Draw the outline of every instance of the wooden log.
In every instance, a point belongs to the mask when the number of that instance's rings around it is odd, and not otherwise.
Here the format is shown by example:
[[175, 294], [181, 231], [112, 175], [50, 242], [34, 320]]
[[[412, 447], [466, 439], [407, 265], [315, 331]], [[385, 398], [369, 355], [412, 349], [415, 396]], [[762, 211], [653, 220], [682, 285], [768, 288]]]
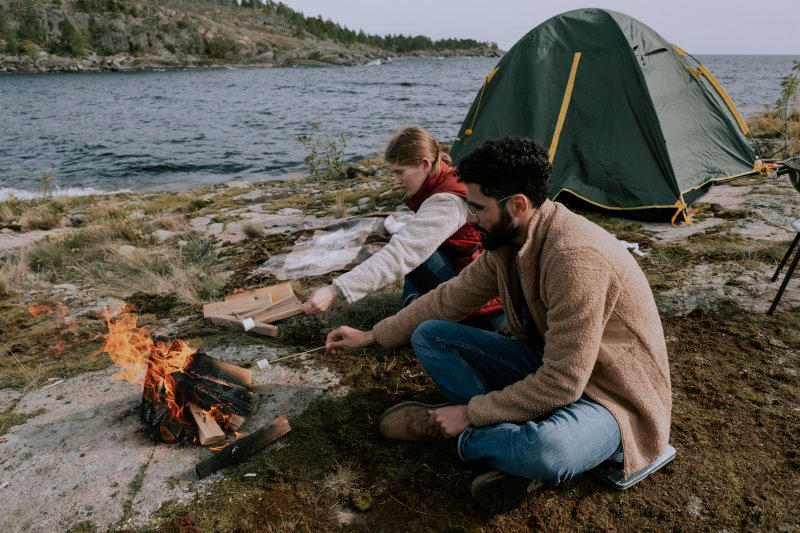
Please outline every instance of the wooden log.
[[202, 349], [198, 349], [194, 357], [190, 363], [186, 368], [186, 372], [195, 374], [206, 377], [219, 379], [232, 384], [252, 389], [252, 374], [250, 370], [208, 356]]
[[206, 378], [185, 372], [175, 372], [169, 375], [174, 379], [178, 397], [183, 401], [191, 402], [196, 404], [205, 410], [210, 410], [214, 406], [224, 414], [237, 414], [241, 416], [247, 416], [252, 410], [253, 393], [244, 387]]
[[228, 416], [226, 421], [225, 428], [234, 431], [238, 431], [244, 424], [246, 420], [244, 417], [237, 415], [233, 414], [233, 415]]
[[279, 328], [276, 326], [256, 321], [254, 327], [248, 330], [248, 332], [263, 335], [274, 336], [272, 337], [278, 336], [279, 332]]
[[235, 313], [241, 314], [250, 312], [260, 308], [265, 308], [294, 295], [291, 285], [289, 282], [272, 286], [253, 290], [228, 296], [221, 302], [212, 302], [203, 306], [204, 317], [208, 318], [211, 315], [231, 315]]
[[250, 316], [257, 323], [270, 323], [302, 313], [302, 303], [295, 299], [295, 301], [288, 301], [283, 305], [260, 311]]
[[291, 428], [285, 416], [281, 415], [265, 426], [250, 435], [235, 441], [207, 459], [197, 464], [196, 469], [198, 476], [202, 479], [220, 469], [240, 463], [250, 456], [289, 432]]
[[194, 403], [189, 403], [188, 408], [191, 415], [195, 423], [197, 429], [199, 444], [204, 445], [213, 444], [224, 440], [225, 436], [224, 432], [213, 418], [209, 414]]
[[171, 413], [167, 413], [159, 426], [159, 433], [162, 441], [164, 442], [171, 443], [178, 442], [183, 435], [185, 428], [183, 424], [174, 417]]
[[224, 297], [225, 302], [243, 298], [260, 297], [267, 295], [271, 296], [271, 301], [276, 301], [292, 293], [293, 293], [291, 282], [286, 282], [275, 285], [249, 290], [228, 295]]
[[213, 324], [225, 327], [231, 329], [245, 331], [262, 335], [277, 336], [279, 332], [278, 328], [275, 326], [255, 321], [255, 326], [249, 329], [246, 329], [241, 319], [231, 315], [211, 315], [204, 317], [210, 320]]

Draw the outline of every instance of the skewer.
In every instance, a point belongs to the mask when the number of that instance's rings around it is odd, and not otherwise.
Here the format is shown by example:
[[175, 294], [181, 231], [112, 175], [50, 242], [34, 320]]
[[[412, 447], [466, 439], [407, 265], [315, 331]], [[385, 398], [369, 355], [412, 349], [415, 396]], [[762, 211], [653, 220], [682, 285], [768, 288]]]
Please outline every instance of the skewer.
[[[287, 359], [314, 352], [321, 350], [325, 348], [325, 346], [321, 346], [316, 348], [301, 352], [288, 355], [278, 358], [271, 360], [264, 359], [257, 362], [258, 365], [262, 370], [268, 367], [273, 363]], [[264, 362], [262, 367], [262, 361]]]

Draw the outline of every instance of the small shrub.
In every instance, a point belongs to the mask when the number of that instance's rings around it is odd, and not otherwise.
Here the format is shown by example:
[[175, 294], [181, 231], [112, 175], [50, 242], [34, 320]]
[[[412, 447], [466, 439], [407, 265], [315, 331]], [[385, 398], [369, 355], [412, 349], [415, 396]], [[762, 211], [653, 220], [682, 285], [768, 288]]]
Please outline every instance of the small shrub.
[[248, 223], [243, 226], [243, 231], [247, 239], [257, 239], [263, 237], [265, 233], [263, 226], [252, 223]]
[[73, 264], [73, 254], [71, 250], [64, 241], [52, 241], [44, 240], [38, 242], [29, 249], [28, 261], [28, 265], [31, 270], [41, 275], [50, 282], [55, 282], [64, 280], [63, 276], [66, 272], [67, 268]]
[[27, 249], [23, 249], [5, 258], [0, 266], [0, 280], [7, 288], [18, 287], [32, 279], [34, 276], [29, 267], [29, 253]]
[[10, 201], [6, 202], [0, 203], [0, 224], [5, 224], [13, 221], [16, 219], [17, 215]]
[[47, 203], [35, 206], [30, 208], [23, 213], [21, 219], [21, 225], [26, 230], [49, 230], [58, 227], [63, 216], [59, 205], [52, 202]]
[[311, 133], [307, 135], [297, 135], [296, 140], [310, 150], [304, 161], [312, 178], [319, 180], [332, 179], [341, 179], [347, 176], [344, 161], [344, 152], [346, 145], [346, 139], [343, 133], [336, 137], [326, 132], [322, 132], [320, 123], [314, 122], [311, 125]]

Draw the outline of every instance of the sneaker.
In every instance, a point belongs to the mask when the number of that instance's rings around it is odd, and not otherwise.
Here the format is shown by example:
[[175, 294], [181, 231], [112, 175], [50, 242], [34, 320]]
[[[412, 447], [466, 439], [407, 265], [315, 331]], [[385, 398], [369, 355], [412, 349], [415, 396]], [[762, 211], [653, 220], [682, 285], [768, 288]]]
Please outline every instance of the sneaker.
[[379, 419], [379, 428], [382, 435], [386, 438], [409, 441], [421, 441], [438, 440], [444, 438], [438, 427], [429, 425], [428, 421], [429, 417], [428, 410], [446, 406], [450, 403], [436, 404], [428, 404], [412, 401], [408, 401], [396, 405], [383, 412]]
[[515, 507], [530, 493], [541, 487], [543, 483], [539, 481], [510, 475], [494, 470], [492, 470], [476, 477], [471, 484], [471, 493], [480, 507], [492, 514], [507, 512]]

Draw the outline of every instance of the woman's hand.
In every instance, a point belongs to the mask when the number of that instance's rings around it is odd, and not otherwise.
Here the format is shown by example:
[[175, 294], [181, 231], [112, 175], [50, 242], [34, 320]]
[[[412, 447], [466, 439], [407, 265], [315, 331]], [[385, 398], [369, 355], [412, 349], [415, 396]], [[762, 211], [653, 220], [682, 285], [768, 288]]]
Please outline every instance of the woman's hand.
[[349, 348], [358, 348], [368, 346], [375, 342], [372, 331], [362, 331], [346, 326], [342, 326], [330, 332], [327, 337], [326, 342], [326, 351], [336, 355], [343, 353], [344, 349]]
[[445, 438], [449, 438], [457, 436], [471, 425], [466, 405], [451, 405], [428, 411], [430, 425], [438, 427]]
[[328, 309], [340, 299], [336, 290], [332, 284], [315, 291], [309, 299], [303, 304], [302, 309], [305, 314], [310, 315], [321, 313]]

